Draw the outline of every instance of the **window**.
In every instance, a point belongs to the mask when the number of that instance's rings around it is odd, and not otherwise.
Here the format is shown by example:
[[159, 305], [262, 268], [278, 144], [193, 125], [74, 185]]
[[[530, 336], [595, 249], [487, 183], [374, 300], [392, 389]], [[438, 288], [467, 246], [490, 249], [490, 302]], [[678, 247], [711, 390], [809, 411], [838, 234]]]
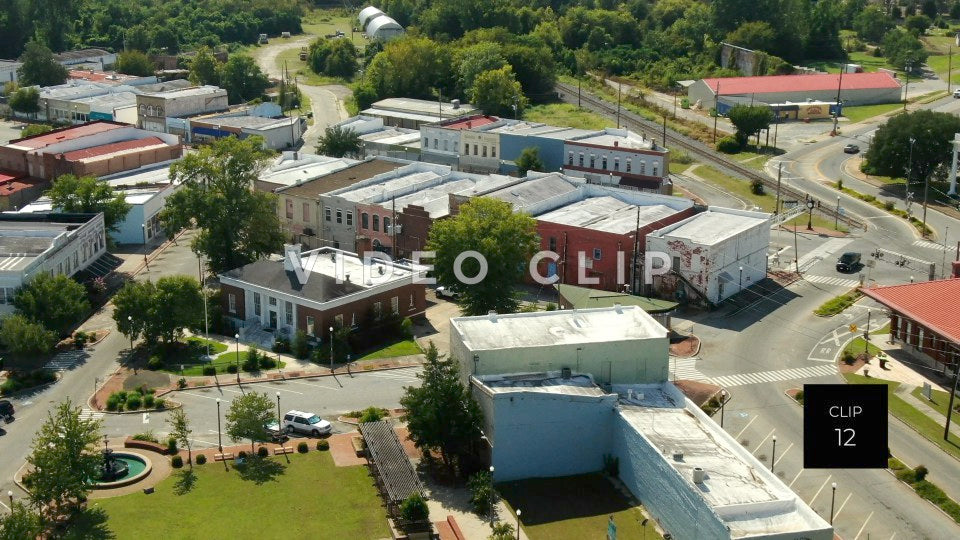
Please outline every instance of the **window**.
[[261, 297], [260, 293], [254, 293], [253, 300], [254, 298], [254, 313], [257, 317], [261, 315]]
[[273, 297], [269, 297], [268, 302], [269, 305], [272, 306], [276, 306], [277, 304], [277, 299]]
[[412, 310], [414, 309], [415, 305], [414, 298], [414, 294], [411, 294], [410, 297], [409, 309]]
[[340, 242], [338, 241], [334, 241], [334, 249], [340, 249]]
[[392, 234], [391, 225], [391, 218], [387, 217], [383, 217], [383, 230], [385, 233]]
[[310, 218], [310, 204], [311, 203], [306, 202], [302, 203], [302, 221], [307, 222], [309, 222]]
[[642, 175], [646, 174], [645, 173], [646, 164], [645, 160], [641, 160], [640, 163], [639, 173]]
[[229, 293], [231, 294], [228, 294], [228, 309], [230, 313], [236, 313], [236, 297], [233, 293]]
[[288, 326], [293, 324], [293, 306], [292, 302], [287, 301], [285, 304], [285, 322]]
[[337, 209], [336, 212], [336, 223], [341, 224], [343, 223], [343, 214], [341, 209]]
[[608, 157], [604, 156], [602, 158], [601, 164], [602, 162], [602, 169], [606, 170], [607, 168], [607, 158]]
[[351, 211], [347, 211], [346, 214], [346, 225], [351, 226], [353, 225], [353, 212]]
[[574, 162], [574, 154], [571, 150], [569, 153], [568, 151], [568, 165], [572, 166]]
[[433, 141], [433, 147], [434, 149], [438, 149], [439, 144], [439, 140], [435, 138]]
[[369, 229], [369, 217], [368, 213], [364, 212], [361, 215], [361, 228], [364, 229]]
[[632, 160], [628, 158], [626, 161], [626, 172], [631, 172], [632, 164]]
[[491, 146], [491, 157], [492, 157], [496, 158], [497, 156], [496, 146]]
[[593, 153], [592, 155], [591, 153], [589, 163], [590, 168], [595, 168], [595, 163], [596, 157]]
[[79, 268], [79, 254], [78, 252], [74, 252], [73, 257], [73, 264], [74, 268]]
[[392, 313], [397, 314], [399, 313], [399, 300], [398, 296], [394, 296], [391, 300], [391, 307]]
[[584, 156], [582, 152], [580, 153], [579, 154], [579, 166], [581, 166], [581, 168], [584, 164]]
[[680, 267], [680, 257], [678, 256], [674, 256], [672, 262], [672, 268], [674, 271], [678, 271]]
[[294, 205], [292, 200], [288, 198], [285, 205], [286, 211], [286, 218], [289, 219], [293, 219], [293, 207]]
[[58, 274], [63, 274], [63, 262], [61, 261], [58, 265]]
[[464, 144], [464, 155], [470, 155], [469, 148], [469, 144], [465, 143]]
[[425, 137], [424, 139], [423, 137], [422, 147], [425, 148], [429, 148], [429, 139]]
[[593, 259], [596, 260], [601, 260], [602, 253], [600, 248], [594, 248], [593, 251]]
[[373, 215], [373, 230], [375, 231], [379, 231], [380, 217], [377, 215]]
[[334, 327], [337, 328], [342, 328], [343, 326], [343, 314], [339, 314], [334, 317], [334, 323], [335, 321]]
[[473, 144], [473, 153], [474, 155], [478, 155], [478, 146], [477, 144]]
[[330, 222], [331, 220], [331, 215], [332, 213], [330, 208], [325, 206], [324, 210], [325, 214], [325, 221]]
[[482, 157], [487, 157], [487, 147], [488, 146], [484, 145], [482, 147]]
[[620, 170], [619, 166], [620, 168], [619, 158], [614, 158], [614, 171], [618, 171]]
[[444, 151], [448, 151], [448, 140], [444, 140], [443, 143], [443, 149]]
[[376, 317], [378, 318], [381, 316], [382, 312], [382, 305], [380, 301], [374, 303], [373, 310]]
[[354, 312], [352, 313], [351, 314], [351, 327], [355, 327], [357, 323], [356, 322], [356, 313]]
[[657, 163], [653, 163], [652, 166], [652, 174], [655, 178], [658, 174], [658, 165]]
[[556, 237], [549, 237], [549, 250], [555, 252], [556, 252], [557, 246], [557, 242]]

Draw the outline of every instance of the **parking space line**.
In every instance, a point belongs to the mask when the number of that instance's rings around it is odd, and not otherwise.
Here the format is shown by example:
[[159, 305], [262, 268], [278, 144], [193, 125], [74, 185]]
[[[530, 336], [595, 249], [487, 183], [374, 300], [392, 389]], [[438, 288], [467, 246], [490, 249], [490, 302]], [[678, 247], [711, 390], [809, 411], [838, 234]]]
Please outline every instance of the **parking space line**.
[[283, 388], [282, 388], [270, 383], [264, 382], [265, 383], [261, 383], [277, 391], [288, 392], [297, 394], [301, 395], [304, 393]]
[[863, 532], [869, 521], [874, 513], [872, 510], [871, 512], [866, 519], [857, 534], [854, 538], [854, 540], [858, 540], [860, 536]]
[[2, 506], [8, 510], [12, 510], [12, 509], [1, 501], [0, 502], [0, 506]]
[[754, 416], [742, 430], [737, 434], [735, 438], [739, 440], [740, 437], [746, 430], [758, 417], [759, 416]]
[[813, 497], [807, 502], [808, 506], [812, 505], [814, 500], [816, 499], [830, 480], [832, 478], [832, 474], [826, 478], [821, 486], [817, 491]]
[[190, 396], [197, 397], [214, 400], [220, 399], [229, 403], [229, 399], [216, 397], [202, 395], [189, 392], [181, 392], [178, 394], [185, 396]]
[[800, 476], [800, 475], [806, 470], [801, 468], [793, 479], [788, 486], [792, 489], [793, 485]]
[[753, 452], [754, 455], [762, 448], [764, 443], [774, 434], [775, 430], [776, 429], [771, 429], [771, 430], [757, 445], [757, 446]]
[[852, 496], [852, 491], [843, 502], [838, 509], [834, 515], [835, 522], [838, 518], [843, 509], [847, 502]]
[[316, 383], [310, 383], [299, 381], [285, 381], [288, 383], [298, 384], [307, 386], [316, 387], [334, 390], [340, 390], [340, 388], [329, 386], [323, 385]]
[[774, 465], [777, 465], [783, 458], [787, 453], [793, 446], [795, 444], [791, 443], [779, 456], [774, 463]]
[[191, 438], [190, 441], [201, 444], [208, 445], [212, 447], [217, 447], [218, 445], [217, 444], [201, 440]]

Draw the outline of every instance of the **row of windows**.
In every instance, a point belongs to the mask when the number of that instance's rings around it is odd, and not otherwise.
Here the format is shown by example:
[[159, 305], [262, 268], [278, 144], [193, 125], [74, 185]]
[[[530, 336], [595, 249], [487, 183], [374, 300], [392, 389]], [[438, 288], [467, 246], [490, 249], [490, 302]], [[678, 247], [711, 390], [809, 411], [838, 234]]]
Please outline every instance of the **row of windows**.
[[[549, 237], [548, 241], [549, 251], [557, 253], [557, 241], [556, 237]], [[602, 256], [602, 248], [593, 248], [593, 260], [601, 260]]]
[[[345, 214], [342, 209], [336, 209], [335, 213], [336, 215], [336, 223], [340, 224], [344, 224], [344, 214], [346, 218], [346, 225], [351, 226], [353, 225], [353, 211], [348, 210]], [[330, 222], [332, 221], [333, 210], [329, 207], [324, 207], [324, 217], [325, 221]]]
[[[589, 154], [589, 168], [597, 168], [597, 156], [594, 154]], [[608, 170], [608, 157], [605, 155], [600, 157], [600, 168], [603, 170]], [[646, 160], [639, 160], [639, 174], [646, 175]], [[578, 164], [581, 168], [585, 166], [585, 155], [581, 151], [578, 155]], [[632, 172], [632, 159], [628, 157], [625, 161], [625, 172]], [[616, 157], [613, 160], [613, 171], [620, 171], [620, 158]], [[658, 161], [652, 162], [652, 176], [658, 176]], [[568, 151], [568, 165], [574, 165], [574, 152]]]
[[[488, 157], [488, 146], [484, 145], [472, 144], [472, 155], [484, 157]], [[497, 158], [497, 150], [495, 145], [491, 145], [489, 148], [489, 157]], [[464, 155], [471, 155], [471, 147], [470, 143], [464, 143], [463, 148]], [[423, 137], [422, 147], [426, 149], [430, 148], [430, 138]], [[439, 150], [440, 144], [440, 140], [434, 137], [432, 146], [434, 150]], [[443, 151], [449, 151], [449, 140], [443, 140]]]
[[[285, 324], [289, 326], [294, 324], [294, 308], [293, 303], [289, 301], [284, 301], [284, 316]], [[253, 296], [254, 312], [255, 316], [261, 316], [261, 310], [262, 306], [260, 293], [254, 292]], [[315, 320], [313, 316], [308, 315], [306, 318], [306, 332], [308, 335], [315, 336]], [[235, 314], [237, 308], [235, 294], [231, 293], [228, 296], [228, 311]], [[399, 314], [399, 297], [395, 296], [391, 298], [391, 309], [394, 314]], [[0, 304], [6, 303], [6, 298], [12, 298], [14, 289], [7, 289], [9, 296], [5, 298], [3, 294], [4, 289], [0, 288]], [[342, 314], [335, 315], [335, 321], [338, 326], [343, 326], [344, 318]], [[412, 310], [415, 306], [415, 299], [413, 294], [409, 295], [409, 309]], [[374, 311], [378, 313], [382, 311], [382, 303], [377, 301], [374, 305]], [[351, 313], [351, 327], [357, 324], [356, 317], [356, 313]], [[270, 305], [276, 306], [278, 302], [276, 298], [272, 297], [268, 297]]]
[[88, 121], [88, 114], [79, 112], [60, 109], [52, 109], [51, 114], [52, 118], [60, 120], [70, 120], [80, 122], [84, 122]]
[[[370, 230], [370, 216], [365, 211], [361, 215], [361, 229]], [[374, 214], [372, 216], [372, 230], [376, 232], [380, 231], [381, 216]], [[385, 216], [382, 218], [383, 226], [383, 232], [387, 233], [391, 233], [391, 218]]]

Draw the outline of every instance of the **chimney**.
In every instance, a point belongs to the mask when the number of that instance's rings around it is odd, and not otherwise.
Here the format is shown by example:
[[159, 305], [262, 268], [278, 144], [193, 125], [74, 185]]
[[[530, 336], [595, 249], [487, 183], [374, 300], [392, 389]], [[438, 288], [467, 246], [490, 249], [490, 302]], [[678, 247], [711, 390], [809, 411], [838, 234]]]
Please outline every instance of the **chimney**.
[[468, 129], [472, 128], [472, 121], [469, 121], [468, 119], [467, 123], [467, 127]]
[[619, 145], [619, 141], [616, 140], [615, 139], [613, 144], [616, 149]]
[[491, 310], [489, 311], [488, 312], [488, 319], [492, 322], [497, 322], [497, 313], [495, 310]]
[[300, 259], [300, 255], [301, 249], [299, 245], [284, 244], [284, 271], [294, 271], [295, 268], [303, 268]]
[[960, 278], [960, 261], [956, 261], [952, 262], [952, 277], [956, 278]]

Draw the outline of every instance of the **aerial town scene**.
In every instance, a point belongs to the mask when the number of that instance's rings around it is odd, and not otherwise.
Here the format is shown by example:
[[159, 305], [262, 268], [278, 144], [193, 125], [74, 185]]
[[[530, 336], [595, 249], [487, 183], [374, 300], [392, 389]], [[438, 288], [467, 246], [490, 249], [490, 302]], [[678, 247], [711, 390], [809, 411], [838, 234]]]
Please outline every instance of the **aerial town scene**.
[[0, 540], [94, 539], [167, 540], [855, 540], [960, 539], [960, 132], [960, 0], [377, 0], [373, 3], [321, 0], [0, 0]]

